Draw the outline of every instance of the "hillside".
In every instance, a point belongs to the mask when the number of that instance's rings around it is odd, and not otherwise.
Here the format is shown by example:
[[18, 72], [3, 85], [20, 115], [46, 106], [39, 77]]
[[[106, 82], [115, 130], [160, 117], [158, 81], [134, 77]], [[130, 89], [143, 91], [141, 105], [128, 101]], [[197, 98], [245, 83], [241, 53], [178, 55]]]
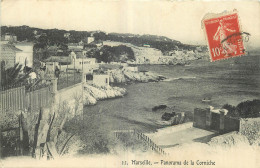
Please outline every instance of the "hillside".
[[[168, 55], [170, 51], [178, 49], [190, 50], [194, 50], [199, 46], [184, 44], [179, 41], [174, 40], [163, 36], [149, 35], [124, 34], [116, 33], [108, 33], [100, 31], [77, 31], [73, 30], [67, 31], [68, 30], [50, 29], [43, 29], [26, 26], [2, 26], [1, 29], [2, 35], [8, 33], [17, 36], [17, 41], [32, 41], [37, 43], [42, 35], [46, 35], [46, 42], [50, 45], [65, 45], [69, 43], [77, 43], [81, 41], [85, 42], [87, 37], [94, 36], [96, 41], [103, 41], [107, 40], [120, 42], [129, 43], [137, 46], [141, 46], [148, 45], [153, 48], [161, 50], [164, 55]], [[206, 50], [205, 45], [201, 49]]]

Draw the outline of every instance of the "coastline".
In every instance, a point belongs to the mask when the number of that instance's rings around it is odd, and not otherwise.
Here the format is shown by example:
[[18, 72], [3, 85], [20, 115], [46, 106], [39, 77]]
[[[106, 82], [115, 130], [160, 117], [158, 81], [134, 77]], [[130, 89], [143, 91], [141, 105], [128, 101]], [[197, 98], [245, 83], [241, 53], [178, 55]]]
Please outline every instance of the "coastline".
[[127, 94], [127, 90], [125, 88], [119, 87], [117, 86], [123, 84], [125, 85], [137, 83], [158, 82], [166, 79], [166, 77], [150, 72], [146, 72], [132, 71], [121, 69], [114, 69], [108, 71], [109, 77], [109, 79], [113, 86], [105, 86], [101, 87], [91, 84], [86, 83], [84, 86], [84, 94], [85, 98], [84, 101], [84, 105], [95, 105], [98, 101], [99, 100], [103, 100], [107, 99], [123, 97]]

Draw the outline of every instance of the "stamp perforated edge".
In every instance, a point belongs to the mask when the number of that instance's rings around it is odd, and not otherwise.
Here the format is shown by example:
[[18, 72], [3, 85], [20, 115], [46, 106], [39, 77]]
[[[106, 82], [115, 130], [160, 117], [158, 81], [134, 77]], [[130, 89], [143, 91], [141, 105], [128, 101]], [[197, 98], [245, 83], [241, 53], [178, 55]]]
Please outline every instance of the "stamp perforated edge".
[[201, 27], [203, 30], [205, 39], [207, 43], [207, 47], [209, 52], [210, 62], [214, 62], [219, 61], [230, 59], [237, 57], [245, 56], [247, 55], [246, 48], [243, 42], [243, 46], [245, 50], [245, 54], [237, 55], [238, 56], [224, 58], [217, 60], [212, 60], [212, 56], [210, 51], [208, 38], [207, 35], [207, 34], [204, 23], [205, 20], [209, 20], [209, 19], [221, 17], [226, 15], [237, 14], [238, 20], [238, 24], [240, 32], [244, 32], [243, 31], [241, 24], [241, 20], [239, 16], [238, 11], [237, 9], [233, 9], [233, 11], [224, 11], [221, 13], [206, 13], [202, 19], [201, 22]]

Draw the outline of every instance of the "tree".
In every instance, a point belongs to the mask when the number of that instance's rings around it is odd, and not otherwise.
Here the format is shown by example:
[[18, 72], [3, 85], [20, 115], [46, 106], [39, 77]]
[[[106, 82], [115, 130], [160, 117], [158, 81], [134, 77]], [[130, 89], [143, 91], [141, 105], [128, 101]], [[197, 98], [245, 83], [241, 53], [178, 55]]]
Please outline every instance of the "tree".
[[1, 86], [6, 87], [7, 87], [20, 84], [24, 82], [25, 82], [26, 78], [28, 78], [29, 74], [19, 75], [19, 73], [20, 73], [22, 69], [22, 65], [19, 65], [18, 63], [14, 65], [15, 66], [7, 69], [5, 69], [5, 65], [3, 61], [1, 63]]
[[133, 51], [131, 47], [128, 47], [124, 45], [114, 46], [115, 47], [107, 46], [106, 45], [102, 47], [100, 51], [101, 54], [95, 55], [94, 56], [98, 61], [99, 62], [103, 61], [104, 62], [108, 63], [109, 62], [126, 62], [128, 60], [135, 60], [134, 52]]
[[222, 109], [223, 108], [227, 110], [228, 110], [228, 111], [227, 115], [233, 117], [238, 117], [239, 115], [236, 111], [236, 107], [228, 104], [227, 104], [223, 105]]
[[239, 103], [236, 107], [228, 104], [225, 104], [222, 108], [229, 110], [227, 115], [233, 117], [250, 118], [255, 118], [260, 116], [259, 114], [260, 112], [260, 100], [256, 99], [251, 101], [246, 101]]
[[259, 117], [260, 109], [260, 100], [258, 99], [254, 99], [256, 100], [249, 101], [245, 101], [238, 104], [236, 108], [236, 112], [238, 113], [240, 117], [247, 118], [252, 118]]

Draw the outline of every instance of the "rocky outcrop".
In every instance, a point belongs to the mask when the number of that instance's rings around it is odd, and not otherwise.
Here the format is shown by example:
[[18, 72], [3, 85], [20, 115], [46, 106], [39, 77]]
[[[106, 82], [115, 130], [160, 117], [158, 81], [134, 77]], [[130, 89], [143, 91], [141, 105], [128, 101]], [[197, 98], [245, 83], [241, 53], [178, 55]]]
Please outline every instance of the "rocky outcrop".
[[109, 77], [110, 82], [113, 83], [121, 83], [138, 82], [157, 82], [166, 79], [165, 77], [158, 75], [154, 73], [148, 72], [144, 72], [132, 71], [120, 69], [115, 69], [108, 71]]
[[126, 90], [125, 88], [113, 87], [107, 86], [109, 87], [100, 87], [92, 85], [86, 84], [84, 86], [84, 105], [92, 105], [96, 104], [98, 100], [104, 100], [104, 99], [120, 97], [124, 96], [126, 94]]
[[211, 138], [211, 141], [207, 143], [212, 146], [219, 146], [228, 147], [244, 145], [245, 143], [245, 145], [249, 145], [249, 142], [247, 138], [243, 135], [237, 132], [232, 132], [222, 135]]
[[249, 142], [251, 145], [255, 145], [260, 146], [260, 118], [244, 118], [240, 120], [240, 133], [245, 136], [246, 136], [249, 141]]

